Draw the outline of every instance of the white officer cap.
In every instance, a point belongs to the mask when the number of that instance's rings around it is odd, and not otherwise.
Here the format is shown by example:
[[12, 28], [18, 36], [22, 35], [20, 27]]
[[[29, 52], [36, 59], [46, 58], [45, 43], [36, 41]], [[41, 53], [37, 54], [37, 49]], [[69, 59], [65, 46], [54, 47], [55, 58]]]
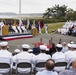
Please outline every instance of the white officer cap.
[[56, 47], [61, 48], [62, 48], [62, 45], [61, 44], [57, 44]]
[[40, 49], [42, 50], [46, 50], [48, 48], [44, 45], [40, 45]]
[[31, 47], [27, 44], [23, 44], [22, 47], [23, 48], [29, 49]]
[[72, 47], [72, 46], [69, 42], [67, 45], [68, 47]]
[[74, 42], [72, 41], [69, 43], [74, 44]]
[[71, 44], [72, 49], [73, 48], [76, 48], [76, 44]]
[[19, 53], [21, 51], [18, 49], [13, 50], [17, 53]]
[[0, 45], [1, 46], [7, 46], [8, 44], [8, 42], [4, 41], [5, 42], [1, 42]]
[[29, 49], [28, 52], [33, 52], [33, 50], [31, 49]]
[[49, 48], [46, 48], [46, 51], [49, 51]]

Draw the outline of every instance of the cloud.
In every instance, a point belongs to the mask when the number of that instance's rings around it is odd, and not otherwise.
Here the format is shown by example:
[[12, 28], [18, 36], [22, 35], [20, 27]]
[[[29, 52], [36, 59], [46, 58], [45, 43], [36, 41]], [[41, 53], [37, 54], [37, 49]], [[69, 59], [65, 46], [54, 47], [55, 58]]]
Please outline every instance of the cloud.
[[[42, 13], [46, 11], [45, 10], [49, 7], [51, 7], [55, 5], [55, 4], [64, 5], [68, 6], [68, 7], [73, 9], [76, 10], [75, 5], [76, 7], [76, 0], [21, 0], [22, 7], [21, 5], [22, 9], [22, 11], [20, 12], [25, 13], [40, 13], [38, 12]], [[19, 13], [19, 0], [0, 0], [0, 12], [14, 12]]]

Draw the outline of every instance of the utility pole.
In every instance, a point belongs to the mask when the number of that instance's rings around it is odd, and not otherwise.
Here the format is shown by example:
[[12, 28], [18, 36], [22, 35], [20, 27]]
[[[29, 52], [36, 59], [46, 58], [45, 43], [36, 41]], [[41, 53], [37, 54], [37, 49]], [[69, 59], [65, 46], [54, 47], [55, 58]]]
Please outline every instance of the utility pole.
[[19, 25], [21, 25], [21, 0], [19, 0]]

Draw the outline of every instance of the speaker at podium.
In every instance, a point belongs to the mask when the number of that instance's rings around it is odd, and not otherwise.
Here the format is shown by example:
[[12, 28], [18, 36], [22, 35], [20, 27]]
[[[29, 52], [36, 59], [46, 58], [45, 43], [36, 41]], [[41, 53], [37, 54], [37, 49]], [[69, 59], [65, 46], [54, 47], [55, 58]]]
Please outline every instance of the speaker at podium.
[[8, 26], [6, 25], [2, 27], [1, 32], [2, 30], [2, 35], [5, 36], [3, 35], [8, 35], [9, 31], [8, 33]]

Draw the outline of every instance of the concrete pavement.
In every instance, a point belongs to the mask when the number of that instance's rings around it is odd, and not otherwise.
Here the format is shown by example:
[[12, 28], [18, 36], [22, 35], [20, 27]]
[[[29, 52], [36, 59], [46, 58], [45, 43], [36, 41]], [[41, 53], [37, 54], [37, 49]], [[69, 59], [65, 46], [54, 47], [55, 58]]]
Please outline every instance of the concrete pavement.
[[[35, 43], [40, 41], [40, 38], [44, 39], [43, 40], [44, 45], [45, 44], [49, 44], [48, 43], [52, 36], [54, 42], [57, 44], [58, 43], [60, 38], [63, 40], [61, 41], [64, 41], [68, 43], [69, 43], [70, 40], [74, 41], [76, 44], [76, 37], [72, 36], [64, 35], [54, 33], [52, 34], [39, 34], [38, 36], [31, 38], [20, 39], [8, 41], [9, 45], [9, 50], [10, 52], [14, 52], [15, 49], [19, 48], [21, 51], [22, 46], [21, 48], [21, 45], [26, 43], [30, 45], [32, 47], [33, 47], [32, 43]], [[1, 42], [1, 41], [0, 40], [0, 42]]]

